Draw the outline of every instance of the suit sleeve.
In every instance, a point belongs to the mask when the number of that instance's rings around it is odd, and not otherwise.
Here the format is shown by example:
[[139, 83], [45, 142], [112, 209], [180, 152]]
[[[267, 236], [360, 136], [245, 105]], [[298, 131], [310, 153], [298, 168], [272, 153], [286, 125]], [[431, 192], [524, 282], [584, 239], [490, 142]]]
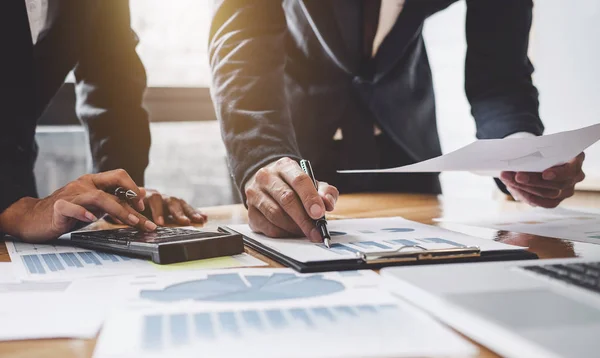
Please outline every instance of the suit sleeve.
[[88, 128], [94, 173], [121, 168], [126, 170], [138, 185], [144, 185], [144, 173], [149, 161], [150, 133], [148, 115], [142, 105], [142, 101], [146, 86], [146, 75], [145, 70], [135, 50], [138, 40], [130, 25], [129, 1], [124, 0], [104, 0], [99, 2], [86, 28], [80, 56], [74, 71], [76, 79], [77, 115]]
[[222, 0], [215, 3], [215, 10], [210, 31], [209, 52], [213, 83], [212, 98], [221, 127], [223, 139], [229, 156], [229, 165], [235, 182], [242, 193], [245, 183], [259, 168], [276, 159], [287, 156], [296, 159], [300, 156], [297, 146], [293, 127], [287, 108], [284, 89], [285, 40], [287, 32], [286, 22], [281, 2], [274, 0]]
[[544, 128], [539, 116], [538, 92], [532, 82], [533, 67], [527, 55], [532, 16], [532, 0], [467, 0], [466, 34], [468, 47], [466, 59], [465, 88], [477, 126], [477, 137], [481, 139], [503, 138], [513, 133], [524, 132], [541, 135]]

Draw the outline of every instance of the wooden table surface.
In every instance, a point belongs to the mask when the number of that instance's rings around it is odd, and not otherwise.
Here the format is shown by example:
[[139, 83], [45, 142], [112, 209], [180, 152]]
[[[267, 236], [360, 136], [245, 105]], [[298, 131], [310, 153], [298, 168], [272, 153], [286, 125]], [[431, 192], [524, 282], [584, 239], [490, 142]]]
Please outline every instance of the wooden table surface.
[[[401, 216], [407, 219], [432, 224], [435, 217], [462, 217], [469, 213], [489, 212], [490, 214], [522, 210], [525, 205], [505, 200], [489, 200], [440, 197], [424, 195], [392, 194], [351, 194], [340, 197], [336, 210], [327, 217], [331, 219]], [[487, 229], [468, 227], [461, 225], [444, 223], [439, 225], [446, 228], [475, 236], [527, 247], [541, 258], [590, 257], [600, 257], [600, 246], [586, 243], [577, 243], [558, 239]], [[95, 340], [69, 339], [48, 339], [5, 342], [0, 342], [0, 358], [38, 358], [42, 357], [61, 358], [87, 358], [92, 356]], [[246, 210], [240, 205], [228, 205], [200, 209], [210, 217], [206, 228], [212, 228], [225, 224], [243, 223], [247, 222]], [[600, 193], [583, 192], [566, 201], [564, 205], [593, 208], [600, 208]], [[249, 253], [268, 263], [270, 267], [283, 267], [277, 263], [249, 249], [245, 249]], [[5, 245], [0, 241], [0, 262], [10, 261]], [[498, 357], [494, 353], [480, 346], [480, 357]]]

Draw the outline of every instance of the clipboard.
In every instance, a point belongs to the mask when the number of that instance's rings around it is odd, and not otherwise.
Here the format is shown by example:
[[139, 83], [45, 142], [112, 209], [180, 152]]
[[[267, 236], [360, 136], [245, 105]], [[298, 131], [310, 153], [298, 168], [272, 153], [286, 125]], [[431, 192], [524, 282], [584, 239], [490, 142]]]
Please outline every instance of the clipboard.
[[[443, 249], [426, 249], [418, 245], [406, 246], [394, 251], [365, 252], [357, 253], [356, 257], [352, 258], [336, 260], [301, 262], [283, 254], [248, 237], [243, 235], [244, 244], [260, 253], [281, 264], [302, 273], [314, 273], [332, 271], [349, 271], [365, 269], [378, 269], [390, 266], [405, 266], [450, 263], [460, 263], [494, 261], [529, 260], [538, 259], [536, 254], [523, 249], [492, 251], [482, 251], [476, 246], [466, 246]], [[222, 232], [238, 234], [239, 233], [226, 227], [218, 227]]]

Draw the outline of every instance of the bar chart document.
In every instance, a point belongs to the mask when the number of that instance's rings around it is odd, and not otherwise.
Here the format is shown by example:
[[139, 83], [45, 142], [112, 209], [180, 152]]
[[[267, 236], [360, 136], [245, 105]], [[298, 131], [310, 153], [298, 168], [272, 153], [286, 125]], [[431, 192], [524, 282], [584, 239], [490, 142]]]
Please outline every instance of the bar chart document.
[[387, 218], [353, 219], [329, 221], [328, 225], [332, 239], [332, 243], [329, 248], [320, 243], [313, 243], [304, 238], [288, 238], [284, 239], [272, 238], [253, 232], [248, 225], [234, 225], [229, 228], [258, 243], [300, 262], [311, 262], [330, 261], [355, 258], [358, 253], [363, 253], [387, 251], [395, 251], [402, 248], [406, 251], [415, 250], [449, 249], [466, 246], [478, 246], [482, 252], [489, 251], [518, 250], [523, 248], [473, 237], [444, 229], [407, 220], [400, 217]]
[[166, 265], [157, 265], [148, 260], [89, 250], [69, 246], [41, 244], [32, 244], [15, 241], [7, 241], [6, 245], [13, 264], [13, 271], [21, 278], [25, 280], [35, 280], [68, 281], [76, 279], [97, 276], [109, 276], [142, 272], [158, 272], [191, 271], [207, 269], [257, 266], [265, 265], [264, 262], [245, 253], [238, 255]]
[[112, 315], [105, 324], [94, 353], [94, 358], [149, 357], [196, 357], [200, 356], [213, 357], [390, 357], [419, 356], [471, 356], [477, 353], [476, 348], [422, 312], [392, 296], [380, 288], [379, 276], [369, 271], [304, 275], [285, 269], [263, 269], [234, 272], [212, 272], [200, 277], [183, 280], [157, 278], [156, 282], [130, 281], [131, 286], [142, 286], [137, 289], [139, 299], [155, 303], [141, 309], [127, 309]]
[[562, 132], [538, 137], [493, 139], [479, 140], [464, 147], [444, 155], [417, 163], [395, 168], [371, 170], [357, 170], [339, 171], [343, 173], [399, 173], [422, 172], [468, 171], [487, 176], [498, 177], [502, 171], [541, 172], [551, 167], [568, 162], [600, 139], [600, 123], [575, 130]]

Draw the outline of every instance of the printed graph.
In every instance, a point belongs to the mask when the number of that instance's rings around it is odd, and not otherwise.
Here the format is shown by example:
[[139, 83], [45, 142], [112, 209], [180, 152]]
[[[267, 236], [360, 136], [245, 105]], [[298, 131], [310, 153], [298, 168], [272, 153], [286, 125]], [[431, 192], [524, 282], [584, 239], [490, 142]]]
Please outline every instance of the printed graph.
[[355, 257], [356, 255], [364, 252], [383, 251], [389, 250], [390, 251], [397, 250], [403, 247], [418, 246], [428, 249], [463, 247], [465, 246], [461, 244], [448, 239], [438, 238], [417, 238], [413, 239], [391, 239], [383, 241], [360, 241], [344, 243], [332, 243], [329, 248], [322, 244], [315, 244], [324, 249], [342, 256], [351, 256]]
[[110, 266], [115, 263], [130, 261], [130, 258], [101, 252], [83, 251], [77, 252], [54, 253], [36, 254], [31, 254], [21, 255], [21, 258], [28, 273], [36, 275], [45, 275], [51, 273], [55, 273], [71, 271], [78, 271], [92, 268], [96, 268]]
[[345, 286], [339, 282], [325, 278], [321, 275], [301, 276], [291, 273], [276, 273], [268, 275], [244, 275], [236, 273], [229, 274], [212, 274], [203, 279], [188, 281], [172, 285], [160, 290], [144, 290], [140, 291], [140, 297], [148, 300], [166, 302], [174, 302], [184, 300], [223, 302], [248, 302], [282, 300], [316, 297], [343, 291]]
[[184, 347], [193, 344], [216, 344], [223, 340], [232, 341], [243, 340], [255, 335], [284, 334], [288, 333], [292, 335], [315, 331], [333, 331], [344, 328], [348, 325], [376, 325], [382, 322], [387, 322], [395, 315], [401, 312], [395, 304], [382, 304], [380, 305], [345, 305], [310, 307], [300, 307], [276, 309], [252, 309], [236, 311], [231, 310], [211, 312], [156, 314], [143, 316], [141, 321], [142, 329], [140, 345], [144, 350], [158, 352], [168, 349]]

